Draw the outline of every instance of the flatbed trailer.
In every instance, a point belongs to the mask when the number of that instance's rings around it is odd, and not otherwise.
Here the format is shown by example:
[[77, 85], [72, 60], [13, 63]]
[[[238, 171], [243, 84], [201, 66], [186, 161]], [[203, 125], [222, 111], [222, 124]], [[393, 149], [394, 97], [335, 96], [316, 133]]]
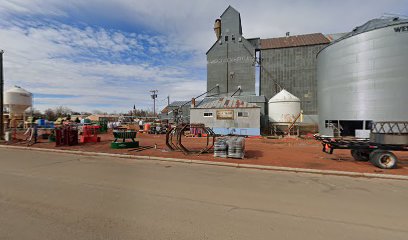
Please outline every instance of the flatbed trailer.
[[315, 139], [321, 142], [322, 146], [323, 146], [322, 151], [332, 155], [335, 149], [351, 149], [351, 154], [356, 161], [370, 161], [373, 165], [383, 169], [389, 169], [397, 167], [398, 158], [391, 151], [408, 151], [408, 122], [377, 122], [373, 124], [370, 134], [370, 138], [346, 138], [315, 135]]

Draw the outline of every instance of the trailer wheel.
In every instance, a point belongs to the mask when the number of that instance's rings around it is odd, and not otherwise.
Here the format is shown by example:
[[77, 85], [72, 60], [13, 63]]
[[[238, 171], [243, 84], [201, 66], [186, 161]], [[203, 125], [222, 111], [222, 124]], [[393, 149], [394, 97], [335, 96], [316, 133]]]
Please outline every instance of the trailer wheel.
[[370, 153], [372, 153], [368, 150], [356, 149], [352, 149], [354, 150], [351, 150], [351, 154], [355, 160], [360, 161], [369, 161], [370, 157]]
[[369, 156], [369, 161], [374, 165], [375, 165], [372, 160], [373, 159], [375, 158], [377, 153], [382, 152], [382, 150], [375, 150], [371, 152]]
[[380, 168], [385, 169], [392, 169], [397, 167], [397, 162], [398, 158], [391, 152], [382, 150], [377, 150], [370, 154], [370, 162], [374, 165]]

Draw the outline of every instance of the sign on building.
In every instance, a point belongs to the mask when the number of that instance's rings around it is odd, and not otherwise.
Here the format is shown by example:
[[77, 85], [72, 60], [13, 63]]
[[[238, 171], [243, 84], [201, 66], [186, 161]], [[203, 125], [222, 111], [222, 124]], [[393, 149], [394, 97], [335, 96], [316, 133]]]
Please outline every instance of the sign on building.
[[216, 112], [216, 116], [217, 120], [233, 120], [234, 118], [234, 110], [217, 110]]

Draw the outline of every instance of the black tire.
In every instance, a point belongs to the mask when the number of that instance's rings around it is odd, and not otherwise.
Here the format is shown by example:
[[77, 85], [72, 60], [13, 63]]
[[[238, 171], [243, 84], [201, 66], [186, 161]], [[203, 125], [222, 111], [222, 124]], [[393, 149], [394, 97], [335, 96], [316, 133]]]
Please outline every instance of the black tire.
[[383, 151], [381, 150], [375, 150], [371, 152], [369, 156], [369, 161], [373, 164], [375, 165], [372, 160], [372, 159], [376, 158], [376, 155], [381, 152]]
[[370, 159], [370, 155], [371, 151], [368, 150], [354, 149], [352, 151], [351, 149], [351, 154], [356, 161], [369, 161]]
[[385, 169], [392, 169], [397, 167], [397, 163], [398, 159], [392, 152], [381, 150], [375, 150], [370, 156], [370, 162], [374, 165], [380, 168]]
[[373, 151], [370, 155], [370, 162], [375, 166], [379, 168], [383, 168], [384, 167], [380, 167], [382, 166], [378, 164], [379, 159], [379, 155], [385, 153], [383, 152], [387, 152], [384, 150], [377, 150]]

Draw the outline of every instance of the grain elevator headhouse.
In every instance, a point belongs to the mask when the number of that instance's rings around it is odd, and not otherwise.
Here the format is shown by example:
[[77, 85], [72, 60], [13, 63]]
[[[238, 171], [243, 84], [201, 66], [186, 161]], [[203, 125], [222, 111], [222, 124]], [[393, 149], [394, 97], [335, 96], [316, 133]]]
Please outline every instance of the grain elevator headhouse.
[[[216, 40], [212, 47], [207, 51], [207, 90], [214, 89], [208, 95], [220, 93], [222, 95], [255, 95], [255, 52], [260, 39], [245, 39], [242, 35], [242, 29], [240, 13], [230, 6], [224, 11], [220, 19], [215, 20], [214, 28]], [[218, 85], [218, 88], [212, 89]]]

